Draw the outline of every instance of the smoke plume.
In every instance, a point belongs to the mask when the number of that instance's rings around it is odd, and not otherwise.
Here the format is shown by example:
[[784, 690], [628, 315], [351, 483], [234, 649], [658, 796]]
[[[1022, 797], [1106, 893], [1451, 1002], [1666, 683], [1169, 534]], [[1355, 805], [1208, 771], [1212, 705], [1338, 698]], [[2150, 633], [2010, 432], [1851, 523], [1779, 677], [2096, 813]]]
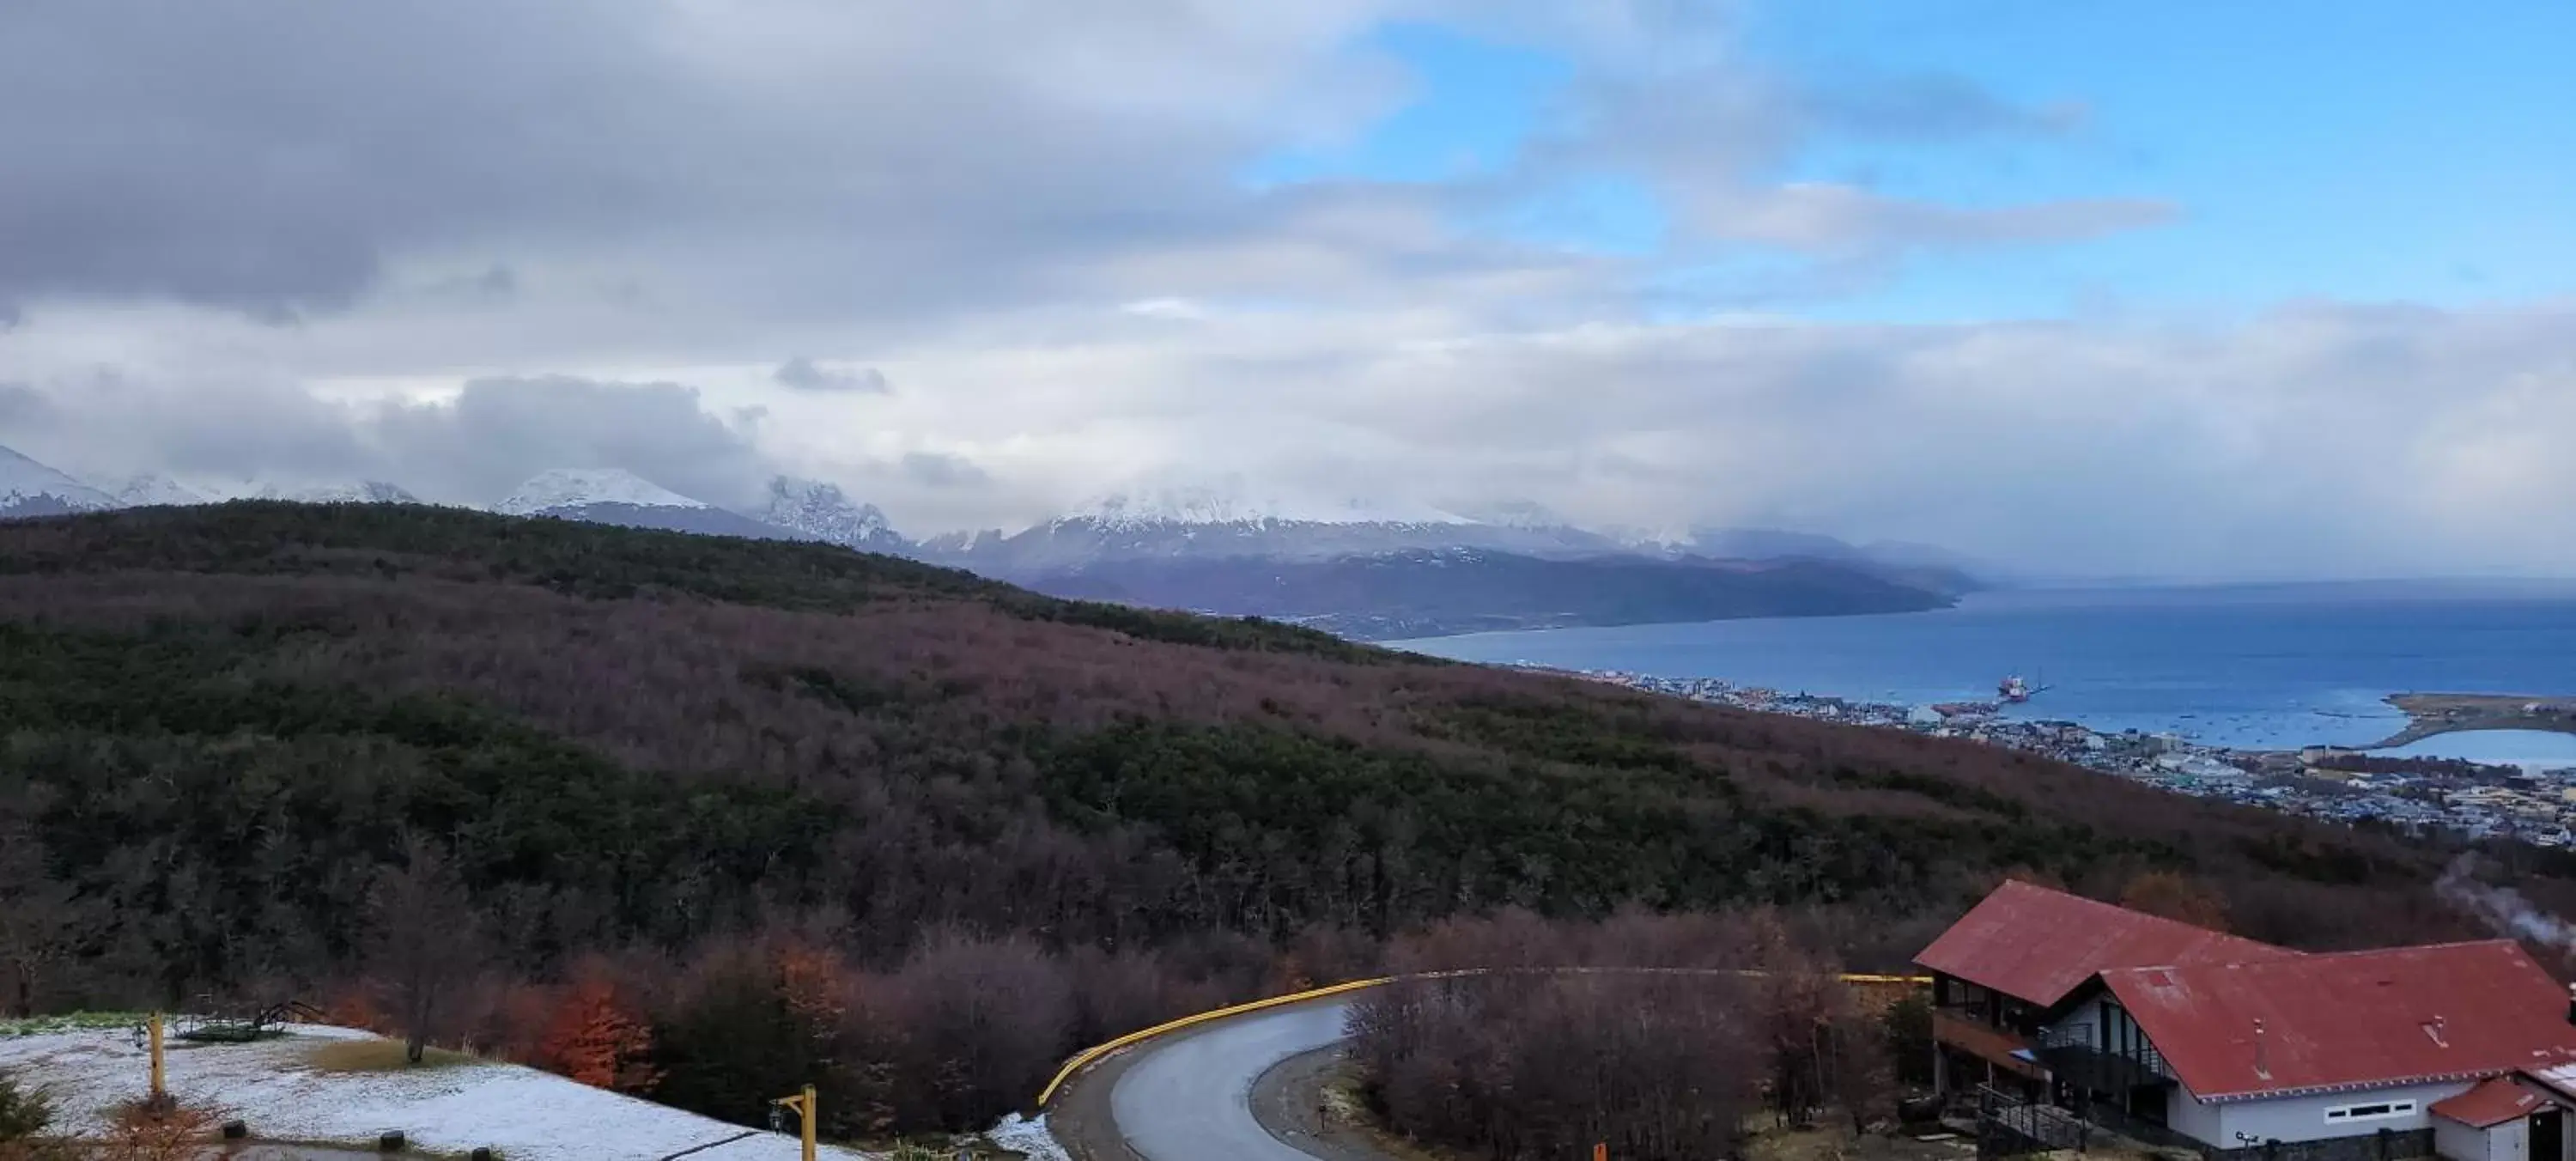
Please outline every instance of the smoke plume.
[[2539, 909], [2515, 889], [2484, 883], [2475, 877], [2476, 855], [2465, 852], [2452, 862], [2435, 885], [2438, 896], [2479, 918], [2500, 934], [2525, 939], [2576, 952], [2576, 925]]

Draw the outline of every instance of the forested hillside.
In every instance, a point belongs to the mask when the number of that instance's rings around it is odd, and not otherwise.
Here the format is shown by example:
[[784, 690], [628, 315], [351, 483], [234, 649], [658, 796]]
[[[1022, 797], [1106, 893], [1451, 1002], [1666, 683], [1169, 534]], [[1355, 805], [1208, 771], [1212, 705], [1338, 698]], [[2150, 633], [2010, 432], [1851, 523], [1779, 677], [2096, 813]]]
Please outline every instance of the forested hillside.
[[56, 1009], [302, 995], [387, 1021], [431, 1019], [456, 1038], [730, 1117], [757, 1118], [760, 1100], [823, 1068], [850, 1090], [842, 1131], [988, 1118], [1074, 1045], [1198, 1004], [1371, 967], [1386, 936], [1450, 914], [1517, 906], [1554, 916], [1773, 905], [1855, 965], [1895, 964], [2009, 868], [2108, 895], [2155, 871], [2213, 886], [2243, 933], [2313, 947], [2468, 932], [2427, 891], [2442, 856], [2392, 839], [2190, 800], [1995, 749], [1699, 707], [1584, 683], [1419, 660], [1259, 622], [1208, 620], [1053, 600], [930, 567], [809, 544], [739, 541], [413, 507], [240, 504], [0, 524], [0, 1005]]

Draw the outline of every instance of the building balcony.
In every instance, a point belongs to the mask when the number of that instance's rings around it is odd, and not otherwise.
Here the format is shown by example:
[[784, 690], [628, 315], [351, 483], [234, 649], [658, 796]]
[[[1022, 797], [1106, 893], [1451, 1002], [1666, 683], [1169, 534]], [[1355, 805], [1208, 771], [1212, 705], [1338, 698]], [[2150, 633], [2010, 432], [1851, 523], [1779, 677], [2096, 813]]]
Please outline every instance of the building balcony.
[[2102, 1093], [2124, 1093], [2135, 1089], [2176, 1084], [2172, 1070], [2152, 1044], [2142, 1042], [2125, 1049], [2107, 1049], [2098, 1044], [2092, 1024], [2079, 1024], [2057, 1029], [2042, 1037], [2037, 1047], [2038, 1060], [2062, 1083]]
[[1935, 1009], [1933, 1016], [1933, 1034], [1936, 1044], [1972, 1055], [2013, 1073], [2035, 1079], [2044, 1078], [2044, 1069], [2030, 1041], [2016, 1032], [1996, 1027], [1955, 1009]]

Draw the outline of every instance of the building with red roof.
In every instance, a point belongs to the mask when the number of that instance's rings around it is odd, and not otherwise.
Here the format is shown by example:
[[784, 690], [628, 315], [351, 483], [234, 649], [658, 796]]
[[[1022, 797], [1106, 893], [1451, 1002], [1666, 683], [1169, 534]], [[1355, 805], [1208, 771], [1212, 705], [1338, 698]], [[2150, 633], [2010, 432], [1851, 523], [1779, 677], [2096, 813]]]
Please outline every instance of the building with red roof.
[[2056, 1104], [2156, 1143], [2191, 1147], [2212, 1158], [2276, 1161], [2382, 1161], [2437, 1154], [2455, 1161], [2571, 1161], [2565, 1111], [2576, 1106], [2576, 1001], [2515, 943], [2502, 940], [2324, 954], [2304, 954], [2015, 881], [1998, 888], [1916, 958], [1934, 976], [1936, 1077], [1946, 1092], [1979, 1082]]
[[2298, 952], [2010, 879], [1987, 896], [1915, 958], [1925, 968], [2040, 1007], [2053, 1006], [2103, 969], [2138, 965], [2253, 961], [2299, 956]]

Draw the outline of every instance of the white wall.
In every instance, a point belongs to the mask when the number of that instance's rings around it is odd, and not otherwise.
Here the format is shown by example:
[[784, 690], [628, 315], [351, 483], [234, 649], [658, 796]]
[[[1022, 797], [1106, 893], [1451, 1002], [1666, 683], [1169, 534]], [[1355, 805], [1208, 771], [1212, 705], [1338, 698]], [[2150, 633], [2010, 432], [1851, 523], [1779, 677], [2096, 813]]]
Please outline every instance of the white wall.
[[[2166, 1114], [2168, 1127], [2193, 1139], [2221, 1147], [2234, 1147], [2234, 1142], [2227, 1141], [2220, 1127], [2222, 1106], [2202, 1103], [2186, 1086], [2177, 1083], [2175, 1091], [2168, 1096]], [[2463, 1161], [2486, 1161], [2481, 1158]]]
[[2517, 1117], [2481, 1131], [2437, 1116], [2434, 1120], [2436, 1151], [2449, 1161], [2526, 1161], [2529, 1135], [2527, 1120]]
[[[2231, 1149], [2243, 1145], [2239, 1134], [2259, 1140], [2276, 1139], [2285, 1143], [2374, 1134], [2379, 1130], [2404, 1131], [2425, 1129], [2434, 1120], [2427, 1111], [2431, 1104], [2469, 1089], [2473, 1082], [2462, 1081], [2301, 1096], [2229, 1102], [2219, 1105], [2221, 1139], [2209, 1142]], [[2351, 1122], [2325, 1120], [2325, 1109], [2338, 1106], [2412, 1099], [2417, 1103], [2413, 1115]]]
[[[2516, 1118], [2486, 1130], [2489, 1151], [2486, 1161], [2525, 1161], [2529, 1141], [2528, 1122], [2523, 1118]], [[2546, 1161], [2560, 1161], [2556, 1157]]]
[[[2490, 1155], [2492, 1143], [2490, 1132], [2438, 1117], [2434, 1119], [2436, 1152], [2447, 1161], [2501, 1161]], [[2520, 1125], [2519, 1120], [2495, 1127], [2497, 1132]]]

